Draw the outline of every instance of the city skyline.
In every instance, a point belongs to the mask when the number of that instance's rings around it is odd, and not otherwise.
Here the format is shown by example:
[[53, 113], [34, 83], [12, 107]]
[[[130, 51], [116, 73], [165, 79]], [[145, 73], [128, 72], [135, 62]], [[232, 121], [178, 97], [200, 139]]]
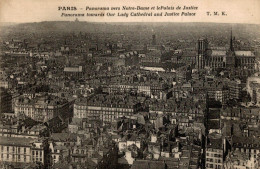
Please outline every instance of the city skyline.
[[[172, 169], [260, 169], [260, 164], [260, 24], [240, 23], [185, 22], [118, 22], [88, 22], [75, 18], [71, 21], [58, 21], [55, 17], [53, 21], [45, 21], [14, 24], [6, 23], [1, 25], [0, 35], [0, 168], [7, 169]], [[53, 2], [46, 5], [37, 0], [33, 4], [42, 4], [33, 11], [26, 10], [32, 0], [27, 0], [20, 12], [26, 16], [33, 16], [36, 20], [46, 16], [45, 8]], [[105, 5], [113, 5], [112, 1], [104, 1]], [[136, 7], [141, 10], [146, 10], [145, 7]], [[188, 12], [179, 15], [193, 15]], [[189, 8], [195, 10], [196, 4]], [[120, 13], [122, 17], [130, 16]], [[11, 0], [9, 6], [14, 7]], [[13, 14], [9, 16], [19, 15], [19, 13]], [[151, 15], [145, 11], [144, 15]], [[235, 1], [230, 0], [228, 5]], [[67, 9], [76, 9], [72, 6]], [[125, 9], [135, 8], [130, 6]], [[87, 2], [81, 0], [75, 2]], [[238, 9], [234, 5], [232, 9]], [[35, 13], [40, 8], [39, 13]]]

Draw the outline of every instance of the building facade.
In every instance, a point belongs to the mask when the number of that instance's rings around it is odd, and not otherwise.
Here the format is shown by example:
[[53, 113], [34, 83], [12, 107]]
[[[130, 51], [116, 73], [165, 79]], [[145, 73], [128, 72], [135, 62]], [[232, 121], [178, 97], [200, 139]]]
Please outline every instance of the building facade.
[[17, 98], [14, 109], [16, 116], [24, 115], [33, 119], [34, 120], [38, 121], [45, 122], [58, 116], [61, 115], [67, 116], [69, 111], [69, 104], [66, 100], [58, 98], [59, 97], [53, 96], [39, 96], [41, 97], [36, 97], [31, 99], [24, 97]]
[[45, 162], [44, 155], [44, 144], [40, 141], [29, 138], [8, 137], [0, 137], [0, 151], [1, 155], [0, 160], [1, 158], [0, 163], [8, 163], [13, 164], [30, 163], [34, 163], [38, 162], [42, 164], [46, 163]]
[[211, 168], [216, 169], [222, 169], [223, 167], [223, 153], [222, 144], [222, 140], [220, 139], [211, 138], [207, 144], [206, 149], [206, 168], [209, 169]]
[[105, 122], [112, 122], [116, 120], [117, 118], [125, 116], [130, 117], [136, 113], [140, 107], [140, 103], [132, 103], [127, 101], [127, 100], [123, 101], [123, 100], [117, 102], [113, 102], [109, 100], [114, 98], [110, 98], [107, 100], [101, 96], [99, 96], [99, 97], [87, 100], [79, 100], [75, 102], [74, 107], [74, 113], [73, 117], [76, 118], [87, 118], [91, 120], [95, 120], [99, 119]]

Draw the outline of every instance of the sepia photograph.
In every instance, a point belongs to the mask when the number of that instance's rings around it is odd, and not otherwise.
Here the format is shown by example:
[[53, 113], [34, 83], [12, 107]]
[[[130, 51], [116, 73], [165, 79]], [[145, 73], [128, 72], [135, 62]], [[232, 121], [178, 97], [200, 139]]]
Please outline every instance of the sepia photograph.
[[0, 0], [0, 169], [7, 169], [260, 169], [260, 0], [158, 0], [99, 0], [95, 1], [85, 0]]

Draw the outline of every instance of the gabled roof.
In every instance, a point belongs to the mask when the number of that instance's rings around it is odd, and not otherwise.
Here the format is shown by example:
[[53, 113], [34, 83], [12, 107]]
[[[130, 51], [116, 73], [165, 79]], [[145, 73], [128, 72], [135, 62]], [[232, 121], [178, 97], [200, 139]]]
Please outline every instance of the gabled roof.
[[82, 66], [78, 66], [80, 67], [65, 67], [64, 70], [66, 72], [82, 72]]
[[222, 50], [212, 50], [212, 51], [211, 55], [214, 56], [225, 56], [226, 55], [226, 51]]
[[252, 51], [235, 51], [235, 55], [238, 56], [255, 56]]
[[131, 168], [132, 169], [165, 169], [165, 163], [162, 161], [152, 161], [148, 160], [150, 161], [146, 160], [137, 160], [136, 162], [135, 160]]

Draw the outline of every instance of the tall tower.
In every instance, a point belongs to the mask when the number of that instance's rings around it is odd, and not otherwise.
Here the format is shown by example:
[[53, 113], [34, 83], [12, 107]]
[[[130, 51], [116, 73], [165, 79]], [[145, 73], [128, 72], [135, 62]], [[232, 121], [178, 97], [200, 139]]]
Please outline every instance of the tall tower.
[[152, 45], [156, 45], [156, 35], [154, 33], [152, 36]]
[[202, 38], [198, 40], [198, 51], [196, 59], [196, 65], [197, 69], [203, 69], [205, 66], [206, 52], [208, 48], [208, 43], [207, 39]]
[[228, 52], [227, 50], [226, 64], [226, 68], [232, 68], [236, 67], [236, 60], [234, 48], [233, 44], [233, 40], [232, 29], [231, 27], [230, 42], [230, 46]]
[[231, 27], [231, 31], [230, 42], [230, 51], [234, 52], [233, 39], [232, 33], [232, 29]]

